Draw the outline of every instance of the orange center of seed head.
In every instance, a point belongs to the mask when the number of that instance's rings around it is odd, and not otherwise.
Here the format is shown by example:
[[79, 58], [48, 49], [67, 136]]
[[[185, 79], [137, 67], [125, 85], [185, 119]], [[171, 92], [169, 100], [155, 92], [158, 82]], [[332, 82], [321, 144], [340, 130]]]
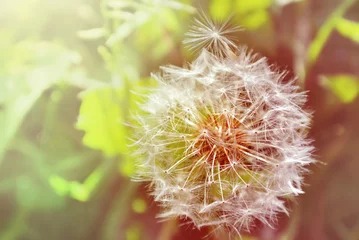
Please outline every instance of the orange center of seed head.
[[199, 131], [199, 135], [195, 144], [194, 147], [198, 152], [199, 157], [205, 157], [206, 162], [212, 165], [220, 165], [220, 167], [224, 167], [229, 164], [233, 165], [243, 163], [243, 155], [239, 149], [244, 146], [245, 136], [242, 124], [236, 119], [225, 113], [218, 115], [210, 115], [200, 124]]

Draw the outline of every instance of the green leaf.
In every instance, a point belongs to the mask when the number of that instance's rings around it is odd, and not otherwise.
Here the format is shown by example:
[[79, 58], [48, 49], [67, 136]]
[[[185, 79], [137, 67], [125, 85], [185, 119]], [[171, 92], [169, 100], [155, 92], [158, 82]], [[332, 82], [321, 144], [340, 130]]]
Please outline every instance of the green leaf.
[[236, 11], [241, 14], [245, 14], [250, 12], [255, 11], [261, 10], [269, 8], [272, 4], [273, 0], [250, 0], [252, 1], [244, 0], [240, 0], [236, 1]]
[[249, 30], [255, 30], [267, 23], [271, 21], [269, 14], [267, 10], [258, 10], [256, 11], [246, 15], [241, 21], [241, 23], [243, 26], [245, 28]]
[[230, 14], [232, 10], [232, 5], [233, 1], [231, 0], [212, 0], [209, 8], [210, 14], [213, 19], [220, 21], [225, 21], [228, 17]]
[[93, 28], [95, 29], [82, 30], [77, 32], [78, 37], [83, 38], [81, 39], [93, 40], [101, 38], [106, 36], [106, 30], [103, 28]]
[[109, 86], [89, 90], [83, 93], [81, 97], [82, 99], [78, 120], [76, 127], [85, 132], [83, 139], [84, 145], [94, 149], [100, 150], [108, 156], [114, 156], [118, 154], [127, 152], [127, 144], [126, 140], [127, 136], [127, 131], [124, 125], [124, 108], [129, 107], [124, 104], [124, 95], [125, 93], [123, 89], [116, 89]]
[[131, 130], [125, 126], [124, 122], [129, 123], [133, 123], [129, 117], [125, 120], [124, 114], [130, 113], [139, 114], [139, 103], [143, 103], [146, 99], [146, 95], [151, 88], [155, 87], [156, 83], [153, 79], [141, 79], [143, 80], [132, 83], [131, 91], [122, 89], [116, 89], [109, 86], [88, 90], [82, 94], [82, 102], [77, 124], [77, 128], [82, 130], [86, 133], [83, 138], [83, 143], [87, 146], [101, 151], [108, 156], [112, 156], [121, 155], [119, 165], [119, 170], [122, 175], [127, 176], [132, 176], [135, 171], [134, 161], [129, 152], [128, 145], [128, 132]]
[[78, 182], [74, 181], [72, 183], [71, 181], [69, 186], [71, 197], [72, 197], [77, 200], [80, 201], [84, 202], [88, 200], [90, 196], [90, 192], [86, 187], [86, 186]]
[[106, 170], [108, 170], [110, 166], [112, 161], [108, 161], [107, 159], [108, 163], [104, 163], [94, 170], [86, 179], [83, 184], [87, 190], [90, 194], [95, 191], [95, 189], [99, 186], [105, 175]]
[[104, 86], [87, 90], [81, 94], [82, 101], [76, 126], [79, 129], [84, 131], [83, 143], [87, 146], [94, 149], [101, 150], [106, 156], [113, 156], [128, 153], [127, 141], [128, 128], [124, 125], [130, 123], [129, 113], [136, 113], [138, 107], [138, 103], [143, 102], [145, 98], [144, 95], [149, 92], [149, 89], [155, 87], [156, 83], [153, 79], [143, 79], [140, 81], [129, 83], [133, 85], [128, 87], [132, 89], [116, 88], [109, 86]]
[[162, 6], [164, 7], [173, 9], [179, 11], [184, 11], [190, 13], [195, 13], [196, 11], [196, 7], [195, 9], [192, 5], [191, 7], [191, 1], [189, 0], [180, 0], [182, 1], [174, 0], [169, 0], [165, 1], [154, 1], [156, 5]]
[[156, 10], [156, 14], [152, 14], [148, 19], [143, 25], [139, 27], [135, 34], [134, 39], [136, 48], [141, 52], [145, 52], [150, 55], [152, 59], [159, 59], [168, 54], [174, 46], [174, 36], [178, 35], [181, 29], [181, 24], [180, 20], [176, 14], [174, 10], [162, 7], [160, 7]]
[[316, 61], [331, 33], [335, 28], [345, 12], [355, 1], [356, 0], [345, 0], [340, 4], [321, 27], [309, 47], [308, 54], [308, 64], [311, 65], [316, 62]]
[[119, 166], [119, 172], [124, 176], [129, 177], [133, 176], [136, 170], [136, 167], [133, 160], [130, 156], [126, 155], [123, 155], [121, 158], [121, 160]]
[[271, 23], [271, 19], [268, 12], [268, 8], [272, 5], [273, 1], [274, 0], [256, 0], [252, 1], [240, 0], [236, 2], [235, 8], [236, 10], [239, 14], [238, 21], [239, 19], [239, 24], [243, 26], [245, 29], [252, 30], [256, 30], [267, 23]]
[[355, 100], [359, 93], [359, 80], [357, 77], [349, 75], [335, 75], [333, 76], [326, 76], [325, 79], [325, 85], [331, 89], [334, 94], [338, 97], [341, 102], [346, 103], [350, 103]]
[[[130, 101], [129, 105], [130, 107], [130, 111], [134, 114], [142, 115], [141, 110], [141, 109], [138, 107], [146, 101], [146, 95], [153, 89], [157, 86], [157, 82], [154, 79], [150, 78], [145, 78], [140, 81], [137, 82], [132, 88], [132, 90], [130, 96]], [[123, 176], [130, 177], [135, 173], [136, 169], [136, 165], [134, 164], [135, 162], [130, 153], [129, 154], [125, 154], [121, 156], [121, 160], [119, 164], [119, 171]], [[138, 123], [133, 123], [133, 121], [130, 122], [134, 124], [135, 125]]]
[[359, 22], [356, 22], [342, 18], [340, 18], [337, 23], [336, 28], [337, 29], [339, 33], [357, 43], [359, 43]]
[[79, 201], [88, 201], [93, 195], [96, 189], [101, 185], [102, 181], [106, 175], [106, 172], [112, 169], [113, 160], [107, 159], [99, 166], [87, 177], [83, 183], [76, 181], [69, 181], [57, 175], [53, 175], [49, 177], [48, 181], [53, 190], [60, 196], [64, 197], [69, 196]]
[[123, 40], [133, 33], [137, 28], [147, 22], [150, 17], [150, 13], [143, 11], [138, 11], [133, 15], [132, 19], [121, 24], [117, 29], [109, 38], [106, 43], [106, 45], [111, 47], [115, 45], [118, 42]]
[[49, 183], [56, 193], [60, 196], [67, 196], [69, 192], [70, 186], [69, 182], [62, 178], [58, 176], [51, 176], [49, 179]]

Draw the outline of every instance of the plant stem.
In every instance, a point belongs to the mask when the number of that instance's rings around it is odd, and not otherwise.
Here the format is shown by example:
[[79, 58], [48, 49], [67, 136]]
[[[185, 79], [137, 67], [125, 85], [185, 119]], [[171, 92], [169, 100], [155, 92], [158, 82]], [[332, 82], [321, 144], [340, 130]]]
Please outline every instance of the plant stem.
[[111, 240], [119, 238], [116, 236], [119, 231], [117, 230], [123, 228], [123, 225], [129, 214], [130, 210], [129, 206], [131, 205], [130, 202], [139, 185], [136, 183], [130, 181], [124, 184], [124, 189], [119, 191], [115, 198], [114, 205], [110, 207], [111, 213], [107, 217], [104, 223], [104, 227], [102, 231], [102, 235], [101, 239], [106, 240]]
[[337, 23], [337, 20], [341, 18], [343, 16], [347, 9], [348, 9], [357, 1], [355, 0], [345, 0], [340, 4], [325, 22], [319, 30], [316, 36], [312, 42], [309, 47], [308, 54], [309, 59], [308, 60], [308, 64], [307, 69], [309, 69], [316, 61], [331, 33], [335, 28]]
[[26, 230], [26, 226], [25, 224], [26, 218], [29, 212], [27, 208], [23, 207], [20, 206], [17, 210], [17, 212], [10, 222], [7, 228], [3, 230], [0, 236], [0, 239], [5, 240], [15, 240], [19, 238], [24, 232]]
[[178, 232], [179, 228], [179, 223], [176, 217], [172, 219], [167, 221], [163, 223], [161, 230], [158, 237], [158, 240], [168, 240], [172, 239], [172, 235], [173, 236]]

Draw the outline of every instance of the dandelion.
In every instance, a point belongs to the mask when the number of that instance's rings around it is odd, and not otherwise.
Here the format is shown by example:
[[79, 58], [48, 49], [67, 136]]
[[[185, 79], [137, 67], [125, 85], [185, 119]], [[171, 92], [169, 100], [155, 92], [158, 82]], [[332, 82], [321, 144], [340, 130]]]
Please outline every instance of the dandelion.
[[150, 181], [153, 197], [164, 208], [159, 217], [166, 218], [182, 217], [191, 219], [198, 228], [209, 226], [221, 230], [230, 229], [239, 235], [243, 231], [250, 231], [256, 220], [272, 227], [278, 213], [283, 212], [288, 214], [284, 201], [289, 197], [303, 193], [301, 187], [303, 179], [302, 175], [307, 172], [306, 166], [314, 161], [311, 157], [311, 143], [306, 137], [311, 117], [303, 108], [306, 101], [306, 93], [300, 92], [294, 81], [284, 81], [285, 73], [277, 72], [269, 66], [264, 58], [259, 58], [245, 48], [238, 48], [223, 35], [223, 26], [218, 28], [207, 19], [204, 21], [196, 20], [198, 27], [193, 27], [186, 43], [195, 44], [194, 48], [204, 47], [195, 60], [185, 68], [172, 66], [162, 67], [162, 73], [153, 76], [159, 86], [148, 98], [142, 108], [145, 113], [137, 117], [139, 124], [135, 142], [139, 161], [138, 180]]
[[230, 17], [225, 23], [221, 24], [216, 23], [209, 18], [203, 13], [199, 14], [199, 18], [194, 20], [194, 24], [190, 28], [190, 30], [186, 33], [187, 39], [184, 40], [183, 43], [189, 46], [189, 50], [198, 51], [204, 48], [210, 51], [213, 51], [214, 54], [221, 57], [226, 57], [228, 53], [230, 53], [232, 49], [236, 49], [236, 44], [234, 43], [233, 34], [239, 31], [241, 29], [237, 26], [231, 26], [230, 21]]

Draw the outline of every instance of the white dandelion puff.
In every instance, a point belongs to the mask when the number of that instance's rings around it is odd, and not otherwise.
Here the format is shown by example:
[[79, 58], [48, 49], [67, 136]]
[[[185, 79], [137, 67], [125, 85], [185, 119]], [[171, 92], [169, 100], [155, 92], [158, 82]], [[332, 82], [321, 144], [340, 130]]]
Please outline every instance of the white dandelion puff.
[[[170, 66], [162, 67], [162, 73], [154, 76], [159, 86], [148, 98], [142, 109], [145, 113], [139, 116], [135, 146], [136, 144], [139, 169], [137, 173], [138, 180], [151, 181], [152, 194], [164, 209], [159, 217], [168, 218], [180, 216], [190, 218], [197, 227], [212, 226], [217, 229], [231, 229], [238, 234], [242, 231], [250, 231], [255, 221], [258, 220], [271, 227], [278, 213], [288, 213], [284, 202], [288, 197], [304, 193], [301, 186], [307, 165], [314, 162], [311, 156], [312, 148], [311, 141], [306, 138], [312, 115], [303, 109], [306, 99], [306, 93], [300, 91], [293, 81], [284, 81], [285, 74], [272, 69], [263, 57], [259, 59], [243, 48], [237, 48], [232, 41], [224, 36], [228, 31], [223, 27], [217, 28], [207, 17], [204, 22], [196, 21], [197, 25], [193, 27], [188, 36], [187, 44], [193, 44], [194, 48], [204, 47], [198, 57], [186, 68]], [[216, 32], [220, 36], [216, 39], [207, 36]], [[228, 54], [229, 49], [234, 52]]]
[[186, 34], [186, 39], [182, 42], [188, 46], [190, 50], [197, 52], [204, 48], [208, 51], [211, 52], [217, 56], [224, 57], [228, 57], [233, 51], [237, 49], [237, 46], [234, 41], [234, 34], [241, 29], [237, 26], [232, 26], [231, 23], [230, 18], [222, 24], [217, 23], [212, 20], [203, 13], [201, 13], [198, 18], [194, 19], [194, 23]]

